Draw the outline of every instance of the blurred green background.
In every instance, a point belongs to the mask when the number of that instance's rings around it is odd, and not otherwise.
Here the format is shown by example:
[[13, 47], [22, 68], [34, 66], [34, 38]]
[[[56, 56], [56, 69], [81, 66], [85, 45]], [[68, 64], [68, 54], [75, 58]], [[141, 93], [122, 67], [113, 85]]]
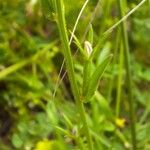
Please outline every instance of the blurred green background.
[[[75, 142], [68, 134], [75, 134], [78, 126], [78, 117], [67, 75], [57, 90], [56, 97], [51, 99], [55, 89], [56, 83], [63, 59], [59, 35], [57, 27], [55, 22], [46, 18], [43, 14], [38, 0], [0, 0], [0, 150], [58, 150], [77, 149]], [[95, 149], [99, 150], [103, 149], [114, 150], [120, 150], [129, 149], [130, 145], [129, 110], [126, 93], [125, 76], [125, 71], [123, 67], [123, 72], [121, 94], [120, 118], [119, 121], [125, 120], [126, 123], [119, 126], [114, 120], [117, 90], [117, 84], [119, 69], [119, 53], [117, 53], [115, 58], [110, 65], [104, 74], [95, 98], [92, 102], [85, 105], [86, 107], [88, 122], [92, 130], [92, 134], [95, 142]], [[131, 63], [134, 97], [137, 120], [137, 137], [139, 150], [150, 150], [150, 117], [149, 113], [150, 107], [150, 44], [150, 5], [148, 0], [133, 14], [129, 18], [127, 22], [131, 57]], [[96, 10], [92, 22], [94, 33], [94, 38], [93, 45], [95, 45], [103, 35], [104, 32], [118, 20], [118, 8], [115, 0], [101, 0]], [[86, 38], [84, 34], [90, 21], [98, 1], [94, 0], [89, 2], [81, 17], [75, 33], [82, 43]], [[79, 12], [85, 0], [76, 1], [74, 0], [64, 0], [65, 4], [66, 19], [68, 31], [72, 30]], [[117, 30], [115, 29], [107, 39], [103, 40], [100, 49], [107, 49], [114, 53], [116, 49], [116, 40]], [[79, 52], [74, 58], [76, 77], [80, 86], [82, 80], [82, 71], [83, 61]], [[126, 2], [127, 8], [126, 12], [134, 8], [141, 0], [129, 1]], [[77, 48], [75, 44], [71, 44], [73, 54]], [[64, 66], [61, 77], [65, 71]], [[82, 142], [86, 145], [83, 137]]]

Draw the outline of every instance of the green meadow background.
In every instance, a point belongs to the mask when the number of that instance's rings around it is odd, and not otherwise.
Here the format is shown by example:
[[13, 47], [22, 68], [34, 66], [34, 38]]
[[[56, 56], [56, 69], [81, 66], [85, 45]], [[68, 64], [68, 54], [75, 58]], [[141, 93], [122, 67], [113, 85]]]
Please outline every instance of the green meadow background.
[[[53, 13], [51, 16], [44, 13], [39, 0], [0, 0], [0, 150], [70, 150], [89, 149], [85, 135], [81, 119], [76, 106], [72, 89], [67, 75], [63, 76], [67, 69], [65, 65], [61, 68], [64, 58], [62, 52], [63, 48], [59, 33], [58, 27], [56, 23], [57, 19], [57, 14]], [[117, 25], [105, 38], [105, 32], [117, 22], [119, 21], [120, 15], [118, 3], [114, 0], [90, 0], [81, 15], [75, 31], [75, 35], [84, 50], [84, 41], [90, 40], [93, 48], [98, 45], [98, 51], [93, 61], [93, 69], [100, 62], [105, 53], [111, 53], [113, 56], [100, 81], [94, 97], [88, 102], [84, 104], [87, 122], [90, 130], [94, 150], [132, 150], [132, 122], [130, 118], [130, 104], [128, 100], [128, 94], [129, 90], [127, 82], [126, 63], [124, 51], [125, 51], [122, 39], [121, 24]], [[130, 63], [132, 86], [131, 90], [133, 94], [132, 102], [135, 113], [136, 136], [137, 150], [150, 150], [150, 144], [150, 70], [150, 1], [146, 0], [137, 10], [126, 19], [126, 23], [127, 39], [129, 44], [130, 56]], [[77, 0], [64, 0], [64, 5], [66, 24], [69, 39], [71, 35], [69, 31], [72, 31], [79, 13], [86, 0], [75, 1]], [[72, 59], [74, 64], [75, 76], [79, 89], [81, 90], [83, 79], [83, 74], [84, 58], [80, 51], [76, 52], [79, 45], [73, 40], [70, 46], [71, 47]], [[123, 0], [124, 15], [137, 6], [142, 0]]]

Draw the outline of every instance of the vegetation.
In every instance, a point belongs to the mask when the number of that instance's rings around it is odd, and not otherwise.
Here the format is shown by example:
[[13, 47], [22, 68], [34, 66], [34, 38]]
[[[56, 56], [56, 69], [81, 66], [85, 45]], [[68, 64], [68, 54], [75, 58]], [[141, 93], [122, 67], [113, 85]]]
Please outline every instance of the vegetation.
[[126, 149], [133, 150], [150, 150], [150, 140], [149, 136], [150, 132], [150, 96], [149, 92], [150, 88], [150, 69], [149, 71], [150, 41], [150, 0], [137, 0], [133, 2], [124, 0], [90, 0], [82, 0], [78, 1], [72, 0], [6, 0], [0, 2], [0, 150], [72, 150], [76, 149], [83, 150], [122, 150]]

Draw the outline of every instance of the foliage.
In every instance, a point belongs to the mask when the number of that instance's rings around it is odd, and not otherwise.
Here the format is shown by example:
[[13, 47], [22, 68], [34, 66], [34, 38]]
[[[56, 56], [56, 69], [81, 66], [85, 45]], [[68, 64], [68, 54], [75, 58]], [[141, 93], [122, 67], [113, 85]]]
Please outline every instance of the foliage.
[[[40, 1], [36, 0], [6, 0], [0, 2], [0, 150], [23, 150], [21, 149], [29, 150], [33, 149], [38, 150], [49, 150], [54, 149], [58, 150], [85, 149], [89, 148], [86, 136], [87, 135], [84, 123], [79, 114], [79, 109], [75, 103], [75, 94], [71, 87], [76, 86], [70, 84], [70, 78], [67, 74], [64, 79], [63, 75], [68, 68], [64, 66], [60, 75], [59, 74], [63, 60], [63, 51], [65, 46], [60, 44], [61, 42], [57, 26], [58, 22], [55, 1], [48, 0], [54, 5], [44, 5], [44, 11]], [[129, 112], [130, 104], [128, 100], [128, 89], [124, 55], [124, 46], [122, 40], [123, 35], [120, 29], [120, 24], [110, 33], [106, 35], [104, 34], [106, 30], [119, 21], [119, 13], [118, 4], [113, 0], [104, 0], [98, 1], [94, 0], [88, 2], [80, 17], [72, 42], [67, 45], [71, 51], [71, 60], [73, 65], [74, 75], [79, 92], [80, 102], [84, 102], [84, 108], [86, 121], [93, 145], [94, 150], [108, 149], [115, 150], [131, 149], [132, 146], [130, 129], [131, 123]], [[150, 74], [149, 65], [150, 47], [149, 43], [150, 27], [149, 13], [150, 3], [148, 0], [137, 9], [126, 21], [126, 25], [128, 33], [130, 56], [131, 59], [130, 64], [132, 83], [133, 98], [136, 118], [136, 129], [137, 149], [150, 150], [149, 132], [150, 124], [149, 120], [150, 104], [150, 96], [149, 92], [150, 88]], [[71, 36], [78, 15], [85, 1], [64, 0], [64, 7], [67, 38]], [[133, 1], [124, 1], [124, 14], [126, 14], [141, 2], [139, 0], [132, 2]], [[63, 78], [57, 89], [56, 83], [58, 85], [57, 79]], [[89, 45], [84, 46], [87, 40]], [[73, 54], [79, 49], [75, 56]], [[53, 95], [56, 87], [56, 94]]]

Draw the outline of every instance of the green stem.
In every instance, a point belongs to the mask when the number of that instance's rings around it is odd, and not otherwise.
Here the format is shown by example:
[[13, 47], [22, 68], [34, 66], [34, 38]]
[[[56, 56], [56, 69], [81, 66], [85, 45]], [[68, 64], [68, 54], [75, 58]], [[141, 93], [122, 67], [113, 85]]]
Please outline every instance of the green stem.
[[76, 80], [75, 75], [74, 69], [73, 62], [71, 54], [71, 50], [70, 49], [68, 37], [66, 28], [64, 12], [63, 5], [63, 0], [56, 0], [56, 5], [57, 17], [57, 21], [59, 29], [61, 39], [63, 46], [63, 52], [66, 62], [66, 66], [70, 82], [72, 90], [78, 109], [84, 128], [84, 129], [88, 144], [89, 144], [89, 150], [91, 150], [93, 149], [92, 142], [88, 125], [86, 120], [86, 116], [84, 106], [82, 102], [80, 100], [80, 95], [77, 84]]
[[[132, 85], [131, 73], [130, 64], [130, 56], [129, 47], [128, 38], [126, 26], [125, 22], [124, 20], [121, 24], [121, 26], [123, 37], [122, 35], [123, 40], [124, 48], [125, 64], [127, 77], [128, 97], [130, 113], [131, 127], [132, 144], [133, 150], [136, 150], [137, 149], [136, 136], [136, 130], [135, 125], [136, 121], [135, 116], [134, 104], [133, 100]], [[118, 4], [120, 12], [120, 18], [123, 18], [124, 14], [123, 9], [124, 11], [123, 6], [123, 2], [122, 0], [118, 0]]]
[[120, 47], [120, 51], [119, 58], [120, 56], [119, 61], [119, 72], [118, 76], [117, 91], [116, 106], [116, 118], [119, 118], [120, 110], [121, 95], [122, 82], [123, 72], [123, 51], [122, 42]]

